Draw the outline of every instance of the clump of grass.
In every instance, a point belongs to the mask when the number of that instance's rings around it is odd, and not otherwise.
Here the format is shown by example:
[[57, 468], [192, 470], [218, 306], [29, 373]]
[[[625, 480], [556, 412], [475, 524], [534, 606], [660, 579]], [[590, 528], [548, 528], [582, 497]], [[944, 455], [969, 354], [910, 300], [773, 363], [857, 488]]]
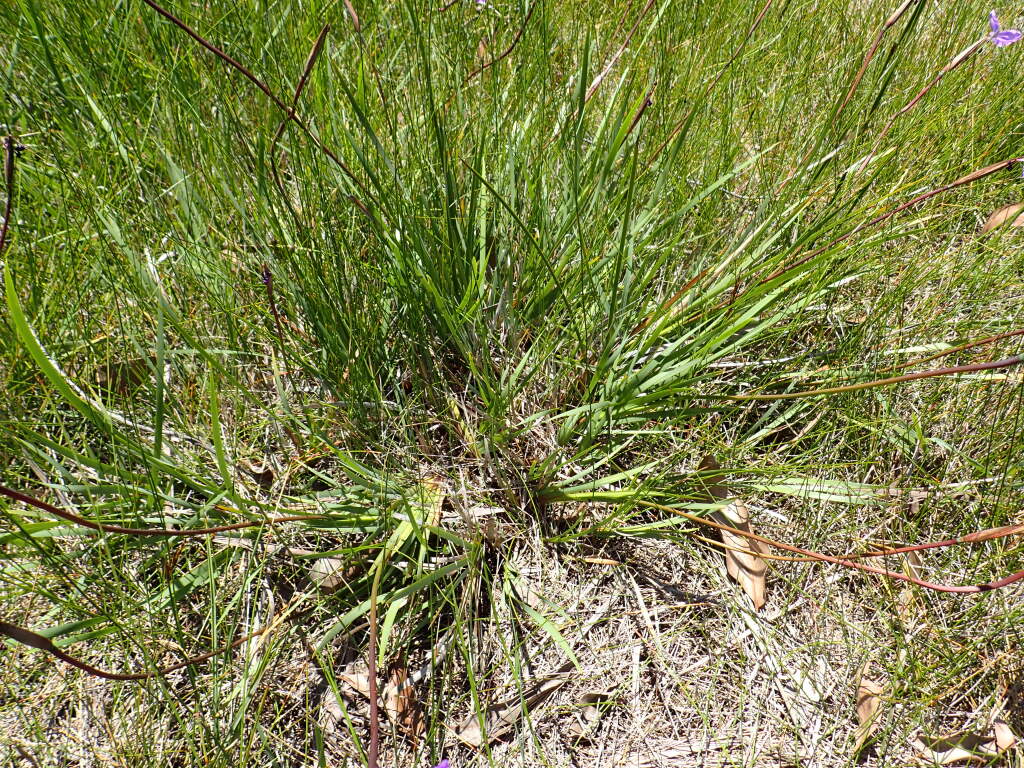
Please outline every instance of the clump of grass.
[[[807, 46], [806, 28], [824, 26], [809, 3], [654, 4], [592, 8], [593, 20], [549, 4], [383, 4], [372, 8], [172, 9], [180, 26], [150, 8], [96, 2], [77, 7], [29, 1], [0, 9], [14, 42], [2, 56], [10, 130], [27, 148], [8, 191], [14, 212], [4, 270], [2, 482], [104, 527], [190, 529], [247, 524], [227, 537], [97, 535], [24, 503], [2, 509], [4, 615], [100, 668], [156, 672], [259, 631], [229, 653], [111, 690], [102, 755], [147, 762], [377, 763], [378, 742], [395, 765], [458, 754], [450, 730], [527, 689], [536, 675], [572, 663], [581, 682], [611, 665], [605, 652], [638, 649], [630, 681], [615, 681], [632, 697], [593, 738], [642, 725], [661, 693], [673, 726], [697, 733], [779, 696], [787, 716], [768, 730], [797, 754], [843, 754], [842, 705], [828, 724], [811, 705], [760, 679], [746, 685], [747, 653], [804, 664], [814, 631], [837, 669], [878, 645], [904, 708], [878, 753], [899, 761], [901, 739], [943, 697], [960, 704], [961, 680], [1014, 674], [1005, 661], [1019, 607], [996, 595], [961, 604], [931, 604], [927, 642], [895, 620], [894, 598], [876, 581], [790, 564], [772, 569], [774, 607], [793, 624], [775, 629], [748, 614], [680, 513], [709, 511], [703, 456], [720, 456], [734, 491], [761, 505], [768, 535], [833, 554], [880, 542], [945, 539], [1016, 521], [1019, 406], [1014, 368], [992, 376], [973, 365], [1017, 352], [1016, 252], [1011, 237], [974, 238], [974, 211], [996, 208], [1018, 183], [1020, 125], [1003, 82], [1020, 53], [979, 43], [914, 103], [936, 73], [985, 28], [978, 6], [846, 9]], [[41, 713], [54, 678], [27, 652], [10, 665], [7, 741], [43, 761], [67, 760], [72, 746], [53, 745]], [[416, 669], [425, 733], [405, 735], [345, 696], [342, 666], [365, 657], [373, 684]], [[938, 555], [936, 581], [984, 583], [1021, 567], [1019, 549], [1001, 540]], [[525, 716], [511, 740], [480, 760], [558, 758], [568, 746]], [[862, 383], [924, 367], [933, 352], [964, 376], [860, 389]], [[715, 608], [655, 625], [669, 584]], [[935, 500], [893, 509], [888, 489], [925, 487]], [[148, 740], [129, 738], [141, 710], [163, 723]], [[695, 647], [739, 656], [698, 665]], [[185, 35], [182, 25], [219, 45], [219, 58]], [[608, 605], [595, 624], [581, 595]], [[324, 697], [341, 705], [334, 720], [319, 716]], [[763, 755], [735, 726], [749, 762]], [[678, 706], [706, 713], [702, 723], [678, 715]], [[330, 590], [308, 565], [332, 570]], [[638, 646], [628, 616], [642, 616]]]

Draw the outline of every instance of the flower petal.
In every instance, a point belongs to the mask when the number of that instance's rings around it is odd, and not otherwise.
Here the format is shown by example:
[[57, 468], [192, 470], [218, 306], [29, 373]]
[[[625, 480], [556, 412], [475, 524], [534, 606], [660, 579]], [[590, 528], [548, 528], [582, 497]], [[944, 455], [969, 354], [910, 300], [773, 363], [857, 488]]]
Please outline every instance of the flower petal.
[[1019, 30], [1011, 29], [1002, 30], [992, 36], [993, 43], [998, 47], [1005, 47], [1021, 39], [1022, 34]]
[[991, 10], [989, 19], [990, 21], [990, 27], [993, 35], [999, 34], [1000, 29], [1000, 25], [995, 10]]

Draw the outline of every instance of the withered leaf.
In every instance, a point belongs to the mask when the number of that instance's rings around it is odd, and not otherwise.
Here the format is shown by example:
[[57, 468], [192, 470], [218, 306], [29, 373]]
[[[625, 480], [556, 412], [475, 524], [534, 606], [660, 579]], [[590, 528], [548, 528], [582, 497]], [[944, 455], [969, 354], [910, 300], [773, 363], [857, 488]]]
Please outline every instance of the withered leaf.
[[591, 691], [582, 695], [576, 703], [580, 710], [580, 717], [570, 724], [569, 731], [572, 736], [579, 738], [587, 736], [593, 730], [601, 716], [601, 705], [608, 705], [614, 700], [614, 692], [608, 691]]
[[724, 500], [730, 495], [725, 483], [724, 473], [718, 472], [720, 465], [714, 456], [709, 454], [704, 457], [698, 466], [698, 471], [701, 475], [698, 480], [708, 495], [715, 500]]
[[981, 229], [981, 233], [985, 234], [1007, 222], [1012, 220], [1011, 227], [1024, 227], [1024, 203], [1013, 203], [1001, 207], [995, 211], [990, 215]]
[[950, 765], [960, 763], [985, 763], [998, 756], [1016, 744], [1016, 737], [1005, 723], [998, 722], [993, 725], [992, 733], [984, 735], [966, 731], [945, 737], [936, 738], [920, 735], [913, 744], [922, 758], [938, 765]]
[[[918, 612], [917, 598], [913, 586], [907, 583], [900, 593], [897, 604], [897, 612], [902, 619], [909, 624], [913, 622]], [[918, 579], [924, 579], [923, 566], [922, 560], [917, 551], [911, 551], [905, 554], [906, 573]]]
[[[738, 583], [752, 600], [755, 610], [759, 610], [766, 603], [766, 580], [767, 562], [760, 556], [769, 553], [769, 547], [762, 542], [728, 531], [722, 531], [722, 540], [727, 548], [724, 553], [728, 575]], [[744, 532], [753, 532], [749, 520], [749, 512], [744, 502], [736, 501], [714, 516], [720, 522]], [[746, 550], [738, 552], [736, 548]]]
[[388, 716], [402, 732], [415, 739], [425, 731], [425, 722], [414, 687], [404, 666], [395, 666], [389, 676], [388, 684], [384, 692], [384, 708]]
[[866, 663], [861, 670], [857, 691], [856, 709], [858, 724], [855, 734], [855, 741], [854, 754], [858, 756], [870, 740], [877, 728], [877, 721], [881, 706], [881, 696], [884, 690], [881, 684], [866, 676], [868, 667]]
[[370, 684], [369, 680], [368, 667], [365, 661], [358, 659], [348, 664], [338, 676], [338, 681], [344, 684], [343, 692], [350, 693], [354, 692], [366, 698], [370, 697]]
[[325, 592], [329, 593], [335, 591], [345, 583], [346, 570], [344, 560], [328, 557], [316, 559], [309, 569], [309, 577], [311, 582]]
[[476, 748], [486, 743], [492, 743], [511, 730], [523, 716], [526, 710], [538, 704], [571, 679], [570, 674], [574, 667], [573, 663], [567, 663], [555, 673], [550, 675], [526, 689], [523, 693], [507, 700], [487, 707], [484, 714], [484, 727], [481, 729], [480, 718], [473, 712], [459, 725], [455, 735], [467, 745]]
[[998, 721], [993, 724], [993, 731], [997, 750], [1000, 754], [1013, 747], [1017, 744], [1018, 739], [1006, 722]]

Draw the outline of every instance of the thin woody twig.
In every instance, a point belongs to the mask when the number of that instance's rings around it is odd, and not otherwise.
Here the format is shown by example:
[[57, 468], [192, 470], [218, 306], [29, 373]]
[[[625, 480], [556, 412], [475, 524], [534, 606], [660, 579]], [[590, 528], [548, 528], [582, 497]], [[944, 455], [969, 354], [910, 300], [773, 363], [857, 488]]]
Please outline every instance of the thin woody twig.
[[874, 158], [880, 145], [898, 119], [915, 108], [920, 101], [943, 79], [945, 75], [959, 67], [983, 46], [988, 41], [989, 37], [981, 37], [957, 55], [934, 76], [907, 104], [891, 117], [878, 136], [872, 149], [858, 168], [858, 173], [864, 170]]
[[999, 369], [1018, 365], [1024, 361], [1024, 355], [1016, 355], [1000, 360], [959, 366], [947, 367], [856, 383], [796, 392], [769, 394], [726, 395], [721, 398], [732, 401], [773, 401], [849, 392], [941, 376], [945, 376]]
[[479, 75], [488, 68], [492, 67], [509, 56], [520, 41], [533, 14], [540, 0], [536, 0], [531, 5], [516, 35], [509, 46], [501, 53], [469, 74], [462, 85], [468, 84], [473, 78]]
[[882, 223], [905, 210], [940, 194], [973, 182], [1018, 163], [1024, 163], [1024, 157], [1015, 157], [1004, 160], [974, 171], [947, 184], [921, 194], [889, 211], [860, 224], [845, 234], [814, 250], [790, 264], [780, 268], [758, 283], [762, 285], [788, 272], [801, 266], [827, 250], [845, 241], [866, 228]]
[[294, 93], [290, 110], [278, 125], [271, 142], [269, 153], [272, 175], [277, 189], [282, 199], [296, 223], [301, 226], [301, 222], [297, 213], [292, 205], [279, 173], [277, 157], [277, 146], [289, 122], [294, 118], [299, 99], [322, 49], [329, 31], [329, 25], [324, 25], [309, 54], [303, 71]]
[[649, 157], [646, 162], [646, 166], [650, 167], [657, 158], [679, 133], [696, 115], [697, 106], [704, 103], [711, 92], [717, 85], [728, 70], [744, 51], [745, 47], [760, 25], [773, 4], [775, 0], [767, 0], [763, 6], [749, 28], [743, 40], [736, 47], [732, 55], [701, 94], [700, 98], [696, 100], [683, 118], [677, 122], [668, 135]]
[[[154, 0], [142, 0], [143, 2], [192, 38], [208, 51], [240, 73], [271, 100], [286, 115], [286, 119], [295, 123], [314, 144], [322, 152], [365, 194], [369, 194], [367, 189], [340, 157], [322, 142], [313, 132], [305, 120], [298, 115], [260, 79], [245, 66], [195, 31], [182, 20], [164, 8]], [[350, 201], [365, 212], [367, 209], [363, 203], [353, 197]]]
[[588, 88], [585, 96], [584, 101], [589, 101], [625, 50], [646, 15], [655, 4], [655, 0], [648, 0], [633, 26], [629, 31], [624, 39], [603, 70], [597, 75]]
[[[1024, 571], [1017, 572], [998, 580], [976, 585], [949, 585], [923, 580], [914, 576], [863, 564], [856, 561], [801, 548], [747, 531], [743, 531], [725, 524], [671, 507], [644, 500], [636, 500], [636, 504], [681, 516], [691, 522], [723, 531], [806, 557], [817, 562], [825, 562], [914, 584], [920, 587], [940, 592], [964, 594], [969, 594], [995, 590], [1024, 580]], [[997, 538], [1001, 535], [1010, 535], [1021, 532], [1020, 526], [1010, 526], [1007, 533], [990, 535], [986, 538]], [[976, 540], [987, 540], [979, 536], [990, 532], [981, 532]], [[966, 542], [970, 537], [963, 537]]]
[[132, 528], [92, 521], [29, 495], [4, 486], [0, 484], [0, 495], [30, 505], [57, 517], [98, 532], [151, 537], [189, 537], [202, 536], [249, 528], [299, 521], [325, 519], [325, 515], [292, 515], [255, 521], [248, 521], [198, 529]]
[[851, 100], [861, 81], [869, 65], [881, 44], [887, 32], [899, 21], [909, 8], [921, 0], [904, 0], [901, 6], [888, 17], [876, 34], [874, 41], [863, 61], [860, 68], [853, 79], [843, 101], [836, 112], [836, 117], [841, 113]]
[[[96, 677], [114, 681], [135, 681], [161, 677], [172, 672], [200, 663], [233, 650], [246, 642], [264, 634], [280, 624], [286, 616], [288, 608], [284, 608], [282, 612], [266, 625], [227, 644], [214, 650], [188, 658], [184, 661], [154, 670], [142, 672], [112, 672], [98, 668], [58, 648], [49, 638], [16, 625], [0, 621], [0, 634], [23, 645], [47, 652], [68, 664]], [[315, 609], [311, 609], [294, 615], [289, 618], [295, 619], [309, 615]]]

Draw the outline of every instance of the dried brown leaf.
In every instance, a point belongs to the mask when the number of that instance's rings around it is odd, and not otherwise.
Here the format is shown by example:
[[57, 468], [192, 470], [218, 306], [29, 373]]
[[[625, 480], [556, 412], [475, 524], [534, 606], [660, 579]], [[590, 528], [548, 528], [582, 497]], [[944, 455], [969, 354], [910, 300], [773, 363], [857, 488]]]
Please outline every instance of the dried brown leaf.
[[[755, 610], [760, 610], [766, 601], [766, 562], [760, 555], [770, 552], [766, 544], [734, 533], [722, 531], [727, 572], [744, 590], [754, 603]], [[726, 484], [724, 473], [720, 472], [720, 465], [713, 455], [706, 455], [698, 467], [705, 491], [712, 500], [721, 501], [729, 498], [730, 492]], [[746, 532], [753, 532], [749, 523], [749, 512], [743, 502], [737, 501], [713, 515], [712, 519]], [[735, 547], [746, 550], [754, 554], [735, 551]]]
[[[755, 610], [759, 610], [766, 603], [766, 580], [767, 562], [760, 556], [769, 552], [768, 546], [762, 542], [741, 535], [722, 530], [722, 540], [727, 548], [724, 553], [728, 575], [738, 583], [752, 600]], [[749, 512], [744, 502], [736, 501], [716, 515], [719, 521], [745, 532], [753, 532], [749, 520]], [[741, 549], [749, 551], [736, 551]]]
[[477, 748], [486, 743], [492, 743], [512, 729], [522, 718], [526, 710], [538, 704], [571, 679], [569, 673], [574, 668], [572, 663], [567, 663], [555, 673], [550, 675], [526, 689], [521, 696], [516, 696], [505, 701], [489, 706], [484, 713], [484, 727], [481, 728], [480, 719], [475, 713], [468, 716], [459, 726], [455, 735], [467, 745]]
[[346, 570], [344, 561], [338, 558], [321, 558], [314, 561], [309, 570], [309, 577], [311, 582], [325, 592], [329, 593], [335, 591], [346, 583]]
[[914, 745], [923, 759], [939, 765], [951, 765], [961, 763], [987, 763], [1016, 744], [1016, 737], [1005, 723], [998, 722], [993, 725], [992, 734], [982, 735], [967, 731], [944, 737], [934, 738], [921, 735], [915, 740]]
[[385, 711], [389, 717], [401, 731], [415, 740], [425, 732], [425, 723], [422, 710], [413, 685], [404, 666], [397, 666], [391, 670], [388, 683], [383, 694], [383, 703]]
[[1018, 740], [1016, 736], [1006, 722], [998, 721], [993, 724], [993, 731], [997, 750], [1000, 754], [1012, 748], [1017, 744]]
[[257, 462], [242, 458], [238, 460], [238, 465], [258, 484], [265, 489], [271, 488], [274, 483], [276, 475], [274, 468], [271, 464], [265, 461]]
[[1013, 203], [1001, 207], [995, 211], [990, 215], [981, 229], [981, 233], [985, 234], [1002, 225], [1008, 221], [1012, 220], [1011, 227], [1024, 227], [1024, 203]]
[[579, 716], [569, 725], [569, 734], [577, 738], [585, 737], [591, 733], [600, 718], [601, 712], [600, 705], [606, 705], [614, 699], [614, 693], [609, 691], [592, 691], [584, 694], [577, 700], [576, 705], [579, 709]]
[[857, 690], [856, 709], [858, 724], [855, 734], [855, 741], [854, 754], [858, 755], [868, 743], [877, 729], [877, 723], [881, 705], [881, 699], [884, 689], [880, 683], [866, 676], [868, 667], [866, 663], [861, 670]]
[[351, 693], [356, 693], [365, 698], [369, 698], [370, 694], [370, 687], [368, 669], [366, 662], [360, 659], [348, 664], [338, 676], [338, 680], [343, 684], [342, 692], [348, 694], [351, 699]]
[[704, 489], [713, 500], [723, 500], [729, 497], [729, 491], [725, 483], [724, 473], [718, 472], [721, 464], [710, 454], [704, 457], [698, 466], [698, 472], [702, 473], [699, 482], [703, 484]]

